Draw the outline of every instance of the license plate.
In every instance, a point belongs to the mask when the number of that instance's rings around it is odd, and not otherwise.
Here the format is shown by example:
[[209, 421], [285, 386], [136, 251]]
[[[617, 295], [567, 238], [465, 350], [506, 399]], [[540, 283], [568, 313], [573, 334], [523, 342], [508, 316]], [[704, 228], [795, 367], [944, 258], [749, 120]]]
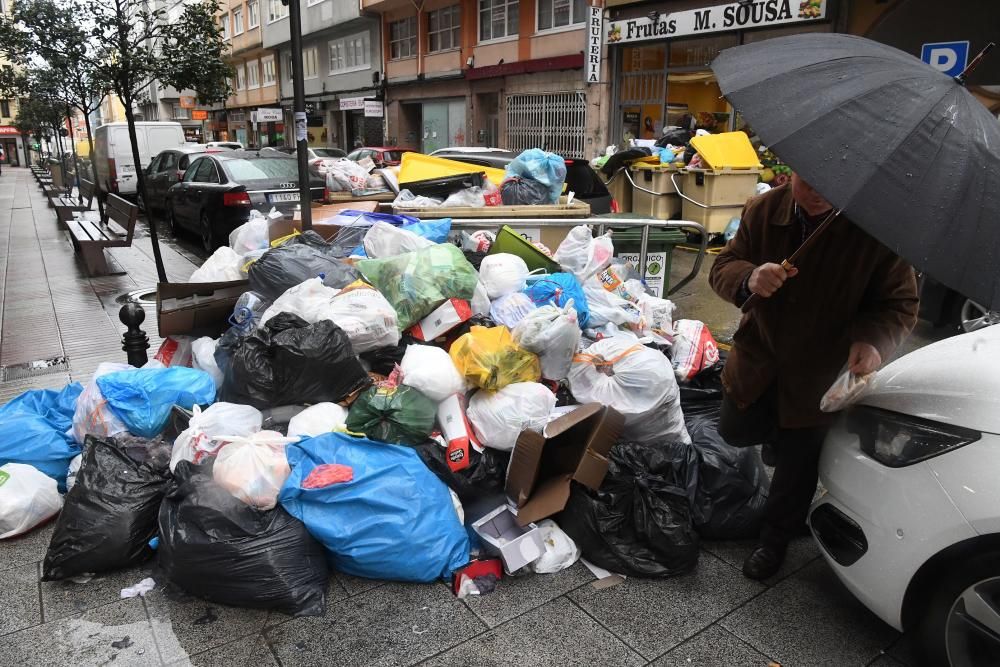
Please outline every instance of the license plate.
[[300, 195], [297, 191], [292, 193], [278, 193], [269, 195], [269, 202], [296, 202], [300, 201]]

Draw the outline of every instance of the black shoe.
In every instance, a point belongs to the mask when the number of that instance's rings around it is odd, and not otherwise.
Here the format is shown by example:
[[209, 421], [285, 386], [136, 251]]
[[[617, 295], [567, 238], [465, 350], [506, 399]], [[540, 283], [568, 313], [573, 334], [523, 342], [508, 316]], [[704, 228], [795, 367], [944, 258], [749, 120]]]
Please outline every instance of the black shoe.
[[785, 548], [779, 548], [758, 544], [743, 563], [743, 574], [749, 578], [756, 580], [764, 580], [776, 574], [782, 565], [785, 555]]

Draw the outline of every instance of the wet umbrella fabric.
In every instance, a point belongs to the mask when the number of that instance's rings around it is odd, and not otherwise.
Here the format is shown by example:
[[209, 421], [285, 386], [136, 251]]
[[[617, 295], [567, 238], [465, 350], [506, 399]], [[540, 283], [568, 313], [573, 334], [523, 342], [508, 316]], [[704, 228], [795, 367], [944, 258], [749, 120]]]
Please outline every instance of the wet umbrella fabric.
[[723, 50], [711, 65], [724, 95], [774, 153], [779, 156], [851, 220], [916, 267], [969, 298], [997, 310], [1000, 305], [1000, 123], [961, 83], [900, 50], [859, 37], [839, 34], [803, 34]]

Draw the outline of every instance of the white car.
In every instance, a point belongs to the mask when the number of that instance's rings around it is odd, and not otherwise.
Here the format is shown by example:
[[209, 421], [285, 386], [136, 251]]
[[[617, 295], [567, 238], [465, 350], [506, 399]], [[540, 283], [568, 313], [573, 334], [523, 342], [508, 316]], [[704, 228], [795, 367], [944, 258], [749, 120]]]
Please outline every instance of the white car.
[[851, 592], [887, 623], [899, 630], [912, 631], [922, 643], [927, 664], [960, 667], [1000, 665], [1000, 326], [993, 326], [933, 343], [891, 363], [878, 373], [869, 393], [843, 414], [826, 439], [820, 465], [820, 479], [827, 492], [812, 505], [808, 522], [826, 560]]

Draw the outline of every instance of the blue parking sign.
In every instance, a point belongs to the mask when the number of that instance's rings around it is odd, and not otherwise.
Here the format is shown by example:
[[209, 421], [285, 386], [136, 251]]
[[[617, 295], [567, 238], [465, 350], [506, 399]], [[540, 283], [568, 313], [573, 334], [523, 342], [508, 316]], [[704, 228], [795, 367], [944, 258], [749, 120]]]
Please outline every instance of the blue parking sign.
[[969, 41], [951, 42], [928, 43], [922, 45], [921, 60], [935, 68], [950, 76], [957, 76], [966, 68], [970, 45]]

